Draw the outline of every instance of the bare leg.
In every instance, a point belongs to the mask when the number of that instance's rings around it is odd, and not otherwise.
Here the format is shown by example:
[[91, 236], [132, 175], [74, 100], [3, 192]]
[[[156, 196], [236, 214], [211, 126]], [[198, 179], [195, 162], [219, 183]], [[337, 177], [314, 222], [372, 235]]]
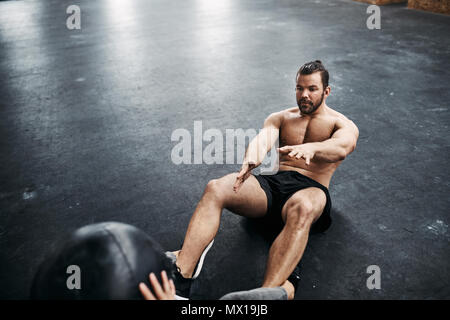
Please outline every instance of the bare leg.
[[267, 208], [267, 199], [265, 193], [254, 176], [250, 176], [244, 183], [241, 188], [236, 194], [233, 190], [233, 186], [238, 173], [233, 173], [216, 180], [211, 180], [206, 187], [203, 195], [197, 206], [191, 219], [187, 230], [183, 245], [180, 251], [176, 252], [177, 258], [177, 265], [180, 269], [184, 278], [191, 278], [196, 265], [203, 251], [206, 247], [214, 238], [219, 228], [222, 209], [226, 208], [238, 214], [249, 217], [260, 217], [266, 214]]
[[285, 226], [272, 245], [270, 249], [263, 285], [263, 287], [272, 287], [279, 286], [284, 283], [300, 260], [305, 250], [308, 239], [310, 227], [314, 221], [318, 219], [324, 208], [326, 203], [326, 197], [322, 190], [315, 188], [308, 188], [297, 192], [287, 201], [282, 211], [282, 217], [285, 222]]
[[273, 287], [278, 286], [284, 282], [289, 276], [291, 274], [303, 255], [307, 243], [309, 231], [309, 227], [305, 226], [306, 227], [296, 230], [293, 226], [286, 225], [282, 231], [275, 240], [270, 249], [263, 285], [263, 287]]

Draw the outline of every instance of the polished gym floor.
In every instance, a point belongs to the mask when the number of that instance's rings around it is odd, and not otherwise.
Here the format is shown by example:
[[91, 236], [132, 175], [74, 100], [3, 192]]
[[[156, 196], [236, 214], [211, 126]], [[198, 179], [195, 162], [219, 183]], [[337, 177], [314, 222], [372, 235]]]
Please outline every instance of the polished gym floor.
[[[405, 4], [381, 6], [381, 29], [369, 30], [366, 25], [368, 4], [347, 0], [235, 0], [225, 1], [191, 0], [79, 1], [81, 29], [68, 29], [66, 10], [74, 1], [0, 1], [0, 299], [27, 299], [32, 279], [41, 260], [72, 231], [87, 224], [115, 220], [137, 226], [158, 240], [166, 250], [180, 249], [188, 223], [208, 181], [239, 170], [241, 158], [226, 164], [226, 153], [237, 150], [237, 141], [223, 149], [223, 164], [195, 163], [194, 146], [189, 157], [192, 163], [174, 164], [172, 152], [177, 143], [171, 138], [176, 129], [186, 129], [195, 144], [194, 123], [202, 125], [201, 132], [214, 128], [225, 134], [227, 129], [260, 129], [268, 114], [295, 105], [295, 72], [304, 63], [319, 58], [330, 71], [331, 94], [326, 103], [355, 122], [361, 131], [357, 149], [340, 165], [330, 184], [333, 224], [326, 233], [311, 235], [303, 260], [302, 280], [295, 299], [450, 299], [449, 163], [450, 147], [449, 123], [450, 43], [450, 16], [407, 9]], [[205, 269], [191, 290], [194, 299], [217, 299], [227, 292], [260, 287], [272, 236], [257, 223], [224, 210], [220, 230], [205, 261]], [[368, 266], [378, 265], [381, 278], [380, 289], [368, 289]]]

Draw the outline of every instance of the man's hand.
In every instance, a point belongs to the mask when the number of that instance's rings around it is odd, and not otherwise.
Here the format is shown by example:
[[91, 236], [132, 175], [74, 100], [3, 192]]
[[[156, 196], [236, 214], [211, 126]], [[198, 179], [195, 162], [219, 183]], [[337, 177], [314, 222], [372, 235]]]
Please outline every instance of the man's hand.
[[256, 164], [254, 163], [244, 163], [236, 179], [235, 183], [233, 187], [234, 192], [238, 192], [238, 191], [247, 178], [250, 176], [251, 172], [252, 169], [256, 167]]
[[169, 280], [165, 271], [164, 270], [161, 272], [162, 288], [159, 282], [154, 273], [150, 273], [149, 278], [151, 284], [156, 297], [152, 293], [149, 289], [145, 284], [141, 282], [139, 286], [141, 293], [146, 300], [175, 300], [175, 286], [172, 279]]
[[315, 153], [315, 149], [313, 145], [313, 143], [308, 143], [304, 144], [291, 146], [285, 146], [281, 148], [278, 148], [278, 151], [283, 154], [288, 154], [288, 156], [292, 158], [294, 157], [297, 159], [303, 158], [304, 159], [306, 164], [308, 165], [310, 164], [310, 160], [314, 158]]

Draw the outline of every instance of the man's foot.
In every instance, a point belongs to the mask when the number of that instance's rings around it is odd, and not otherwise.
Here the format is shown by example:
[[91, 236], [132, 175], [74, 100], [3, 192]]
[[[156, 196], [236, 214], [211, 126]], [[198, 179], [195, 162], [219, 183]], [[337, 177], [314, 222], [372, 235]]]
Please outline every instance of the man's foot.
[[295, 296], [295, 290], [294, 286], [290, 281], [286, 280], [281, 286], [286, 292], [287, 296], [287, 300], [293, 300]]
[[180, 251], [172, 252], [166, 252], [167, 257], [171, 259], [174, 264], [176, 270], [175, 273], [174, 282], [176, 290], [176, 299], [181, 300], [189, 299], [190, 295], [190, 290], [193, 279], [194, 280], [199, 276], [202, 269], [205, 257], [207, 253], [213, 245], [214, 238], [203, 251], [197, 264], [194, 270], [193, 274], [191, 278], [185, 278], [182, 274], [180, 269], [176, 263], [178, 255]]

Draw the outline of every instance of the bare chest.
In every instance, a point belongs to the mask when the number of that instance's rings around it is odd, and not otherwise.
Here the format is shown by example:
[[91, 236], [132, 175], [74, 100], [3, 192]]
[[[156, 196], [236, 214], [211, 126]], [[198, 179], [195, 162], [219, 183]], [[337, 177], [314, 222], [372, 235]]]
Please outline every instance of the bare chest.
[[280, 132], [280, 147], [287, 145], [296, 145], [311, 142], [320, 142], [330, 138], [334, 131], [335, 123], [332, 119], [319, 119], [297, 118], [284, 119]]

